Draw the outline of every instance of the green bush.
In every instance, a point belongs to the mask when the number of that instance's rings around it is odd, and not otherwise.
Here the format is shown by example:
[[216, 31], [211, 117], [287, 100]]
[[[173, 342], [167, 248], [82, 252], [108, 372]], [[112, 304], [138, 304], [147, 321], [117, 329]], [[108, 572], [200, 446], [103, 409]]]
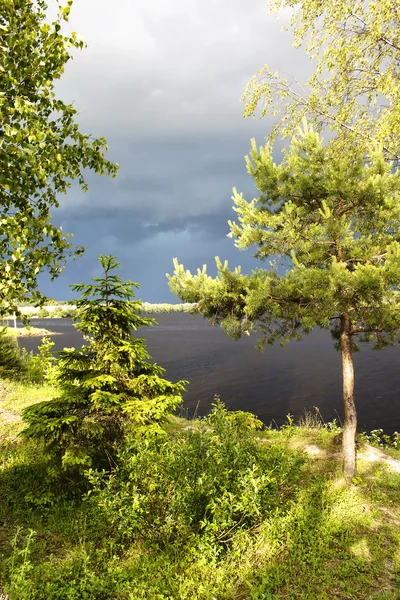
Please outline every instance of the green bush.
[[64, 305], [60, 306], [59, 316], [63, 318], [74, 318], [76, 314], [76, 307], [74, 306], [73, 306]]
[[43, 337], [38, 348], [38, 354], [34, 354], [33, 352], [27, 352], [25, 348], [21, 350], [21, 355], [24, 365], [24, 369], [21, 377], [25, 382], [39, 384], [45, 381], [50, 384], [56, 384], [56, 374], [57, 370], [55, 364], [56, 360], [52, 353], [52, 348], [54, 345], [54, 341], [48, 337]]
[[34, 355], [33, 352], [29, 352], [25, 349], [19, 349], [17, 338], [8, 335], [7, 328], [0, 328], [0, 377], [3, 378], [17, 380], [32, 383], [42, 383], [44, 380], [47, 366], [48, 357], [43, 345], [54, 345], [49, 339], [47, 342], [45, 337], [42, 341], [42, 347], [39, 347], [39, 355]]
[[89, 497], [103, 509], [105, 518], [119, 533], [121, 539], [127, 541], [137, 537], [165, 547], [172, 543], [185, 544], [198, 535], [204, 547], [217, 554], [228, 547], [237, 534], [253, 530], [272, 512], [283, 507], [290, 498], [304, 460], [303, 454], [260, 443], [253, 431], [262, 424], [250, 414], [242, 412], [228, 412], [221, 402], [217, 400], [209, 417], [172, 437], [153, 435], [142, 438], [133, 437], [120, 454], [119, 467], [109, 478], [99, 472], [89, 471], [89, 478], [94, 487]]
[[366, 433], [362, 434], [362, 439], [372, 445], [384, 448], [389, 448], [400, 449], [400, 434], [396, 431], [392, 434], [386, 434], [383, 429], [374, 429], [376, 430], [371, 430], [369, 434]]
[[26, 369], [25, 360], [19, 348], [17, 340], [8, 335], [7, 334], [7, 327], [2, 327], [0, 330], [0, 377], [5, 378], [18, 378]]

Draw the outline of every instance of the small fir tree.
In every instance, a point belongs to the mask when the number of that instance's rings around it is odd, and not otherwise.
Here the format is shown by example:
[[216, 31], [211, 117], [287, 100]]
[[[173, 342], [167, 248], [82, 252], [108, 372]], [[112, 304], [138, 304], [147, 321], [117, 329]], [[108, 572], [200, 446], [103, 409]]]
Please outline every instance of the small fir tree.
[[61, 392], [57, 398], [28, 407], [22, 415], [29, 426], [23, 432], [26, 437], [44, 441], [47, 451], [61, 462], [63, 468], [76, 467], [86, 468], [93, 464], [100, 465], [113, 460], [115, 446], [122, 440], [127, 429], [157, 428], [164, 419], [181, 403], [185, 382], [172, 383], [162, 378], [164, 370], [156, 364], [148, 362], [149, 357], [143, 339], [134, 337], [132, 332], [140, 327], [153, 325], [154, 320], [137, 315], [142, 303], [134, 298], [133, 288], [140, 287], [130, 280], [125, 282], [113, 272], [120, 266], [113, 255], [102, 256], [98, 259], [103, 269], [102, 277], [94, 278], [92, 284], [78, 284], [70, 286], [76, 292], [80, 292], [80, 298], [73, 302], [77, 305], [76, 327], [88, 342], [79, 349], [65, 349], [59, 353], [57, 383]]
[[334, 145], [324, 146], [320, 137], [304, 121], [304, 127], [294, 139], [281, 164], [275, 165], [270, 145], [258, 150], [254, 141], [247, 167], [261, 193], [260, 197], [249, 202], [234, 190], [234, 200], [239, 223], [230, 222], [231, 233], [240, 249], [257, 246], [256, 257], [262, 260], [270, 259], [271, 269], [257, 269], [250, 275], [242, 275], [239, 268], [232, 272], [217, 259], [218, 275], [215, 279], [208, 276], [204, 267], [195, 277], [175, 260], [175, 273], [169, 278], [172, 291], [187, 302], [199, 302], [198, 310], [213, 323], [221, 323], [233, 338], [257, 328], [264, 334], [261, 345], [279, 340], [284, 343], [318, 327], [330, 330], [341, 352], [343, 372], [344, 426], [343, 435], [343, 461], [345, 478], [350, 479], [355, 475], [355, 439], [357, 419], [354, 397], [354, 381], [353, 354], [357, 339], [374, 342], [377, 348], [397, 341], [397, 332], [400, 326], [400, 183], [398, 172], [377, 147], [372, 148], [367, 158], [355, 146], [352, 154], [338, 153]]

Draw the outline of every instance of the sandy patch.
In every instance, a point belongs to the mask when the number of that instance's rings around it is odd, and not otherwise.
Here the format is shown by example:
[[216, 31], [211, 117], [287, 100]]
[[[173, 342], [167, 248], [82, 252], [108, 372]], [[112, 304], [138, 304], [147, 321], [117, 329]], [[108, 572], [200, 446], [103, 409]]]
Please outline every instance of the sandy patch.
[[368, 445], [362, 452], [357, 452], [357, 458], [370, 462], [375, 463], [379, 462], [386, 465], [390, 471], [400, 473], [400, 460], [391, 457], [386, 455], [383, 451], [378, 448], [374, 447]]

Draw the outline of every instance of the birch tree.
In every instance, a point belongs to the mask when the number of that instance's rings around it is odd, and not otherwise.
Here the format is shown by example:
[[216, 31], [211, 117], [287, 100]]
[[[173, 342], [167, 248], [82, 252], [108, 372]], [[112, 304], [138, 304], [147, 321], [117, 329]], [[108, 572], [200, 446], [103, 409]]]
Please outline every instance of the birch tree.
[[356, 143], [366, 149], [372, 139], [382, 144], [383, 151], [389, 159], [399, 159], [400, 103], [400, 0], [268, 0], [268, 7], [274, 13], [286, 8], [292, 11], [291, 25], [294, 31], [295, 46], [304, 45], [315, 65], [314, 74], [305, 82], [296, 80], [296, 73], [284, 75], [278, 71], [273, 71], [266, 64], [252, 79], [244, 92], [245, 116], [273, 114], [279, 115], [273, 134], [292, 135], [304, 116], [322, 128], [334, 130], [339, 145]]
[[52, 24], [47, 21], [47, 3], [43, 0], [2, 0], [0, 15], [0, 297], [0, 315], [17, 312], [20, 302], [29, 301], [36, 305], [43, 304], [45, 297], [37, 290], [37, 276], [46, 270], [53, 279], [59, 275], [68, 256], [82, 252], [80, 247], [72, 251], [70, 237], [52, 222], [52, 211], [58, 207], [60, 194], [65, 194], [74, 180], [86, 191], [85, 171], [91, 170], [99, 174], [115, 175], [118, 167], [105, 158], [106, 140], [81, 132], [76, 122], [77, 108], [56, 97], [55, 84], [62, 74], [74, 50], [83, 48], [84, 44], [75, 33], [64, 35], [61, 26], [68, 21], [72, 0], [68, 0], [64, 6], [60, 5], [57, 19]]

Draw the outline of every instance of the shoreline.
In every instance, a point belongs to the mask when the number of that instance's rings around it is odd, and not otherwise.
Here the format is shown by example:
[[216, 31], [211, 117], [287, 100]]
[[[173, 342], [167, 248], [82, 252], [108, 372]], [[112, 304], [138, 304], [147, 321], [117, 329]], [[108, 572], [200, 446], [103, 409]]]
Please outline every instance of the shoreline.
[[[42, 307], [32, 307], [30, 306], [18, 307], [19, 312], [23, 317], [44, 319], [49, 318], [69, 318], [73, 317], [77, 309], [76, 304], [60, 303], [58, 304], [49, 304]], [[138, 310], [138, 314], [154, 314], [190, 312], [197, 312], [197, 303], [181, 303], [177, 304], [161, 303], [154, 303], [142, 302], [142, 307]], [[9, 320], [15, 320], [14, 313], [6, 316], [2, 317], [2, 321]], [[23, 320], [19, 317], [18, 321]]]
[[15, 338], [24, 337], [36, 337], [53, 336], [62, 335], [58, 332], [54, 332], [43, 328], [38, 328], [29, 326], [23, 327], [12, 327], [6, 326], [7, 330], [6, 334], [11, 337]]

